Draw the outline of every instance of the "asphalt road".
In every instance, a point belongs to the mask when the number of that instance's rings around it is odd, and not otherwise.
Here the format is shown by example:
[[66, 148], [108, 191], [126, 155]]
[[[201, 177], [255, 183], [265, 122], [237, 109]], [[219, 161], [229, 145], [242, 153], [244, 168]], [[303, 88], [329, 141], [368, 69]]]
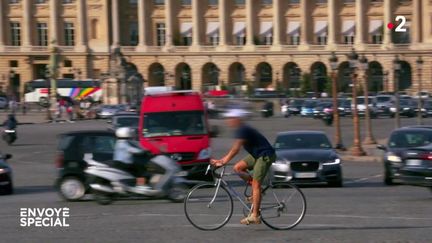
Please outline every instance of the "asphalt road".
[[[182, 204], [175, 204], [165, 200], [122, 200], [108, 206], [100, 206], [90, 199], [85, 201], [72, 203], [62, 201], [52, 187], [56, 174], [53, 158], [55, 154], [58, 134], [65, 131], [99, 128], [104, 129], [107, 125], [101, 121], [86, 121], [73, 124], [44, 124], [24, 125], [19, 128], [19, 139], [15, 146], [8, 147], [0, 141], [0, 150], [5, 153], [10, 153], [15, 156], [10, 162], [14, 170], [15, 176], [16, 195], [0, 196], [0, 242], [175, 242], [375, 242], [431, 242], [432, 216], [432, 193], [428, 189], [416, 187], [402, 186], [387, 187], [382, 184], [382, 164], [373, 162], [343, 161], [345, 186], [343, 188], [309, 187], [302, 188], [307, 198], [308, 210], [305, 218], [299, 226], [289, 231], [273, 231], [264, 225], [254, 226], [245, 226], [238, 224], [243, 212], [237, 203], [231, 222], [220, 230], [213, 232], [203, 232], [192, 227], [185, 218]], [[68, 228], [25, 228], [19, 226], [19, 210], [26, 207], [69, 207], [71, 215]], [[249, 122], [262, 130], [272, 141], [278, 131], [308, 129], [323, 130], [332, 136], [332, 128], [324, 127], [319, 120], [295, 118], [290, 119], [274, 118], [266, 120], [256, 118]], [[374, 132], [379, 140], [385, 139], [391, 131], [393, 121], [386, 119], [376, 119], [374, 123]], [[213, 149], [216, 157], [222, 154], [230, 145], [229, 131], [225, 130], [213, 142]], [[352, 130], [349, 117], [343, 120], [344, 144], [350, 146], [352, 139]], [[414, 124], [416, 119], [403, 119], [403, 124]], [[221, 121], [211, 121], [215, 124], [221, 124]], [[425, 122], [432, 125], [432, 119]]]

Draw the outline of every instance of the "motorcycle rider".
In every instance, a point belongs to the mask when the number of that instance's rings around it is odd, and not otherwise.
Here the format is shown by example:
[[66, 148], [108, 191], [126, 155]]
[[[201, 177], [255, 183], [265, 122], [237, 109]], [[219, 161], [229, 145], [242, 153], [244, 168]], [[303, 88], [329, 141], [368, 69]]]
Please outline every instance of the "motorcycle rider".
[[[146, 180], [143, 176], [145, 172], [144, 165], [149, 160], [141, 161], [134, 161], [134, 155], [145, 154], [147, 151], [141, 148], [141, 146], [135, 141], [133, 141], [134, 136], [135, 137], [132, 129], [125, 127], [116, 130], [116, 135], [117, 139], [114, 151], [114, 161], [119, 161], [118, 166], [128, 171], [134, 171], [133, 175], [137, 177], [136, 182], [137, 189], [148, 189], [152, 188], [146, 185]], [[160, 179], [158, 185], [163, 186], [165, 181], [167, 181], [174, 175], [176, 170], [176, 166], [166, 161], [157, 161], [156, 164], [161, 167], [165, 170], [165, 172]], [[154, 188], [160, 190], [163, 188]]]

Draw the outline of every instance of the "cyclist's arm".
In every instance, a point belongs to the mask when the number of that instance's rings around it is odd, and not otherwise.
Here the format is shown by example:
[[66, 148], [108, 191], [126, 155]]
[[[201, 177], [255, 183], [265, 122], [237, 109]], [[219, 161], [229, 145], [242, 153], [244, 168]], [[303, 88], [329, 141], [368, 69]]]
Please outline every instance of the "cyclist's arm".
[[237, 155], [244, 143], [244, 140], [240, 139], [237, 139], [234, 143], [229, 152], [221, 159], [221, 163], [226, 164], [233, 158]]

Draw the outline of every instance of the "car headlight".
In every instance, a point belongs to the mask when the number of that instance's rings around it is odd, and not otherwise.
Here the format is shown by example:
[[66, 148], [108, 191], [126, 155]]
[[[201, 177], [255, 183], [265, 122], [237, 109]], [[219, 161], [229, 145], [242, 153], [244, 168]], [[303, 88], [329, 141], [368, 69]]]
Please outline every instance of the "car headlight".
[[202, 149], [199, 154], [197, 159], [199, 160], [208, 159], [210, 158], [211, 154], [211, 148], [205, 148], [207, 149]]
[[0, 168], [0, 174], [7, 173], [9, 172], [9, 169], [7, 168]]
[[335, 159], [324, 163], [322, 164], [325, 165], [337, 165], [341, 163], [341, 160], [338, 158]]
[[390, 153], [386, 155], [386, 159], [391, 162], [395, 162], [398, 163], [402, 162], [402, 159], [398, 156], [394, 154]]

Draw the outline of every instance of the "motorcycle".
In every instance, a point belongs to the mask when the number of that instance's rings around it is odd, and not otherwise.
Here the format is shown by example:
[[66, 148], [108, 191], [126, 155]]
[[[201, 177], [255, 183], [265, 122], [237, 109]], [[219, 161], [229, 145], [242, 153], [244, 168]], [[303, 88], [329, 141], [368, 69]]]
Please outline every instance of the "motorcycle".
[[267, 118], [272, 116], [274, 115], [273, 108], [273, 103], [271, 102], [266, 102], [263, 106], [261, 110], [260, 109], [261, 113], [261, 114], [263, 118]]
[[16, 130], [14, 129], [8, 129], [4, 130], [2, 137], [5, 142], [9, 145], [11, 145], [16, 141], [17, 137]]
[[281, 106], [281, 112], [284, 117], [287, 118], [291, 115], [289, 109], [288, 105], [286, 104], [285, 104]]
[[331, 112], [324, 112], [321, 114], [321, 118], [325, 125], [328, 126], [332, 126], [333, 122], [333, 113]]
[[[116, 196], [158, 198], [166, 197], [174, 202], [183, 202], [187, 189], [184, 177], [187, 173], [181, 170], [181, 167], [172, 159], [164, 155], [156, 155], [151, 157], [148, 162], [146, 168], [146, 172], [150, 173], [148, 187], [142, 187], [136, 186], [136, 177], [132, 175], [129, 171], [111, 166], [107, 164], [95, 161], [92, 154], [85, 154], [84, 159], [88, 165], [85, 173], [89, 175], [89, 185], [97, 202], [102, 205], [106, 205], [110, 204], [114, 201]], [[171, 171], [163, 171], [158, 164], [169, 165]], [[169, 174], [168, 179], [164, 176]]]

